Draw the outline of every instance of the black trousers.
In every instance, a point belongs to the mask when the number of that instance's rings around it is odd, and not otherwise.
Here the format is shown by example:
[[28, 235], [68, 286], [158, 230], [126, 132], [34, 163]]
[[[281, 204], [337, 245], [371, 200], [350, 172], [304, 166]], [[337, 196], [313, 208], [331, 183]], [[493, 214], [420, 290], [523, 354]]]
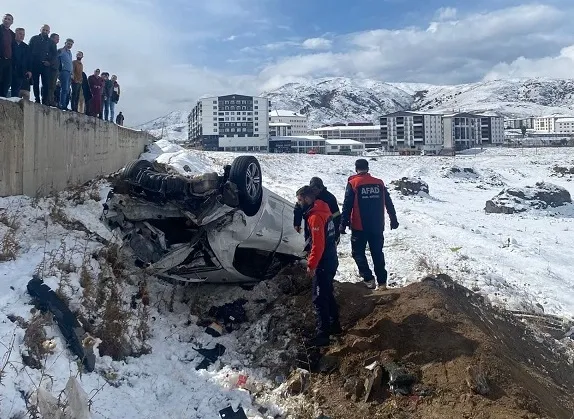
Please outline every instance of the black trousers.
[[374, 269], [378, 284], [382, 285], [387, 283], [387, 272], [385, 268], [385, 262], [383, 250], [384, 242], [383, 232], [373, 232], [353, 230], [351, 239], [352, 255], [358, 268], [360, 274], [364, 281], [370, 281], [374, 279], [373, 273], [370, 268], [366, 256], [366, 247], [368, 243], [374, 267]]
[[[33, 91], [36, 102], [41, 102], [41, 100], [45, 102], [48, 97], [48, 88], [50, 84], [50, 68], [44, 65], [40, 62], [33, 65], [32, 77], [33, 85]], [[40, 93], [40, 78], [42, 82], [42, 88]]]
[[330, 332], [331, 326], [339, 323], [339, 310], [334, 295], [333, 281], [337, 270], [331, 271], [327, 271], [323, 269], [317, 269], [312, 282], [313, 292], [312, 300], [315, 308], [317, 319], [317, 336], [329, 336]]
[[78, 111], [78, 106], [81, 90], [82, 92], [82, 83], [80, 83], [72, 82], [72, 90], [71, 105], [71, 109], [76, 112]]
[[8, 97], [8, 91], [11, 85], [12, 81], [12, 59], [8, 59], [0, 58], [0, 97]]

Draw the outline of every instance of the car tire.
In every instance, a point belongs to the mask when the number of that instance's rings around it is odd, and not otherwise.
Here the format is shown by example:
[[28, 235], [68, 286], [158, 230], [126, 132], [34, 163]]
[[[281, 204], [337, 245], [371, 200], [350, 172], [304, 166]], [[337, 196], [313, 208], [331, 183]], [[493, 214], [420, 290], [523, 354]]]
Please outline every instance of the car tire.
[[248, 216], [254, 216], [259, 211], [262, 201], [263, 192], [262, 181], [262, 174], [260, 165], [257, 159], [253, 156], [239, 156], [233, 162], [229, 174], [229, 180], [237, 186], [239, 194], [239, 208]]
[[153, 169], [152, 163], [146, 160], [134, 160], [126, 165], [120, 177], [124, 180], [130, 180], [135, 181], [139, 173], [143, 170], [149, 169]]

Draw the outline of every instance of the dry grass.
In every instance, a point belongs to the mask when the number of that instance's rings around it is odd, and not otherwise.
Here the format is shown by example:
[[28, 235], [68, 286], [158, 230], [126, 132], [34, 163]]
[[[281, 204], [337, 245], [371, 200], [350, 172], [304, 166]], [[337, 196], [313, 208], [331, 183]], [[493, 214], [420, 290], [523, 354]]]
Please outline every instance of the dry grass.
[[17, 255], [20, 248], [16, 238], [16, 230], [10, 228], [0, 239], [0, 262], [5, 262], [7, 261], [16, 260]]
[[125, 310], [118, 291], [115, 287], [111, 287], [110, 294], [105, 303], [100, 325], [97, 330], [96, 334], [102, 341], [99, 346], [101, 356], [109, 356], [116, 360], [120, 360], [131, 354], [131, 350], [130, 345], [126, 336], [129, 330], [130, 313]]
[[19, 216], [19, 210], [11, 213], [7, 211], [0, 211], [0, 224], [4, 225], [7, 229], [4, 233], [0, 233], [0, 262], [4, 262], [14, 260], [16, 259], [20, 247], [17, 240], [16, 235], [20, 227], [20, 224], [18, 220]]
[[42, 365], [42, 360], [50, 351], [50, 347], [46, 345], [47, 337], [45, 327], [53, 322], [50, 314], [46, 314], [36, 313], [30, 321], [24, 335], [24, 344], [28, 350], [28, 357], [23, 361], [31, 368], [41, 369]]

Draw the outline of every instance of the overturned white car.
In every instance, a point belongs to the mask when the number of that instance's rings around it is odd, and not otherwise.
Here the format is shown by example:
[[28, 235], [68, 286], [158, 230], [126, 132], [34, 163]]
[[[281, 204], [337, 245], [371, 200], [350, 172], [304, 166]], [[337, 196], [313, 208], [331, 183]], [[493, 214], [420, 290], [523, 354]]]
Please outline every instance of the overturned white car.
[[262, 172], [258, 160], [252, 156], [239, 156], [229, 165], [224, 167], [223, 173], [205, 173], [187, 177], [171, 172], [165, 168], [145, 160], [134, 161], [125, 166], [104, 204], [103, 218], [110, 228], [121, 235], [123, 243], [122, 247], [135, 265], [156, 276], [179, 281], [192, 282], [246, 283], [271, 278], [286, 265], [304, 257], [304, 238], [294, 230], [292, 221], [294, 205], [262, 186]]

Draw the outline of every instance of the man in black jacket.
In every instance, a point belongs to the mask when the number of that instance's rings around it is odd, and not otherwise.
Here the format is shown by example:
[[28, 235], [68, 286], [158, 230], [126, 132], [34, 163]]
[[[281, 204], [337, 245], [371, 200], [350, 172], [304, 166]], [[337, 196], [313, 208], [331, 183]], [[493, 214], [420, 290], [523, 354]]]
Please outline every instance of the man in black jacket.
[[31, 74], [29, 50], [29, 46], [23, 41], [25, 37], [25, 31], [22, 27], [15, 30], [15, 40], [12, 47], [13, 55], [13, 70], [11, 86], [11, 96], [29, 99], [29, 90]]
[[[48, 54], [51, 44], [49, 36], [50, 32], [50, 27], [47, 25], [43, 25], [40, 34], [34, 36], [30, 39], [29, 48], [31, 62], [33, 85], [33, 91], [36, 103], [41, 103], [41, 98], [45, 102], [48, 97], [48, 89], [50, 82], [50, 76]], [[40, 96], [40, 77], [42, 81], [42, 86], [41, 97]]]
[[7, 13], [3, 18], [2, 23], [0, 26], [0, 97], [7, 97], [9, 88], [12, 81], [12, 48], [15, 38], [15, 34], [10, 28], [13, 22], [13, 16]]
[[[336, 230], [336, 243], [338, 244], [340, 240], [340, 233], [339, 231], [340, 219], [341, 214], [336, 197], [330, 192], [327, 189], [324, 185], [322, 179], [318, 177], [313, 177], [310, 181], [309, 186], [315, 195], [316, 199], [320, 199], [328, 205], [332, 215]], [[298, 202], [294, 209], [294, 227], [297, 232], [301, 232], [301, 225], [304, 212]], [[306, 242], [308, 242], [310, 236], [306, 224], [304, 232]], [[308, 244], [305, 249], [308, 250]]]

